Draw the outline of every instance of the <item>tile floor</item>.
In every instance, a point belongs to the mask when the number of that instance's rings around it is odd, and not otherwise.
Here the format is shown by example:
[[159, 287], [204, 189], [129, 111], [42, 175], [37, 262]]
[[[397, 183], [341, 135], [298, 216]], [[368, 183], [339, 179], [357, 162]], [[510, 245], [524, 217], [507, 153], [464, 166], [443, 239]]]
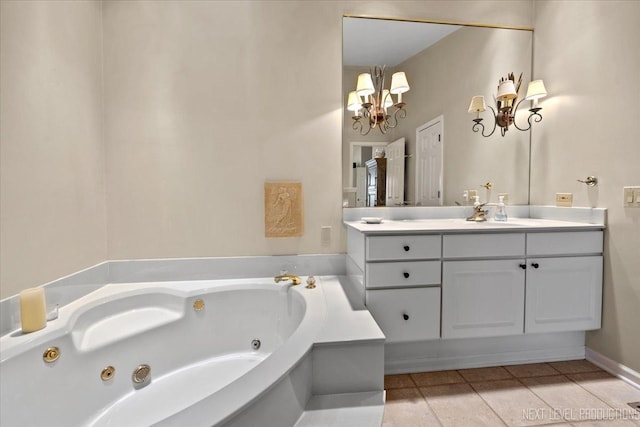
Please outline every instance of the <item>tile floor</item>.
[[585, 360], [571, 361], [407, 374], [385, 376], [386, 402], [382, 427], [463, 426], [530, 426], [534, 425], [587, 427], [594, 426], [640, 426], [640, 413], [627, 406], [628, 402], [640, 401], [640, 390], [609, 374]]

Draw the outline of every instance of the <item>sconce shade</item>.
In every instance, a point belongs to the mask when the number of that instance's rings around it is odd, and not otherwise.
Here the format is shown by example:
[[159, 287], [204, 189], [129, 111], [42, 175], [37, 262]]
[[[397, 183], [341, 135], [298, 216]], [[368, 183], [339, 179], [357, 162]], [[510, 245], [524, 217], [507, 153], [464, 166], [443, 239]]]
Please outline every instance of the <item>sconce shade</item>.
[[361, 107], [362, 109], [362, 103], [361, 98], [357, 95], [356, 91], [351, 91], [348, 96], [347, 109], [350, 111], [358, 111]]
[[363, 73], [358, 76], [356, 91], [358, 96], [367, 96], [373, 94], [375, 90], [372, 79], [371, 74], [367, 73]]
[[544, 85], [543, 80], [536, 80], [532, 81], [528, 84], [528, 88], [526, 96], [526, 100], [533, 100], [545, 97], [548, 94]]
[[395, 72], [392, 76], [390, 91], [391, 94], [398, 94], [406, 92], [410, 90], [406, 76], [404, 72]]
[[382, 93], [382, 99], [381, 104], [383, 108], [387, 108], [393, 106], [393, 101], [392, 96], [389, 91], [389, 90], [384, 89]]
[[498, 87], [497, 99], [502, 100], [507, 100], [516, 98], [517, 96], [514, 83], [512, 80], [508, 79], [501, 82]]
[[486, 111], [486, 106], [484, 98], [484, 96], [474, 96], [471, 101], [468, 111], [470, 113], [482, 112]]

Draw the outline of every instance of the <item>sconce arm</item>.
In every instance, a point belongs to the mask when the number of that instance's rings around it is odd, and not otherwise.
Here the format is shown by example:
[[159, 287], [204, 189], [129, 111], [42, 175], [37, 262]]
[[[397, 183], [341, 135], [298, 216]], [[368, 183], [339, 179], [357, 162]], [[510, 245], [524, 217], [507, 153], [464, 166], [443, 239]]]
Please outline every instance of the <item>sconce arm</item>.
[[407, 111], [402, 107], [406, 104], [403, 103], [401, 104], [395, 104], [394, 106], [396, 109], [394, 113], [393, 114], [393, 122], [391, 122], [390, 117], [391, 119], [391, 115], [387, 115], [386, 120], [386, 128], [395, 128], [398, 124], [399, 121], [398, 118], [402, 119], [406, 119]]
[[515, 119], [516, 119], [517, 110], [519, 106], [522, 102], [526, 100], [526, 98], [524, 98], [518, 102], [515, 107], [513, 111], [514, 111], [513, 120], [513, 124], [518, 130], [522, 131], [526, 131], [532, 128], [532, 121], [535, 121], [537, 123], [541, 121], [542, 117], [538, 112], [543, 108], [537, 107], [529, 109], [530, 113], [527, 120], [529, 126], [525, 128], [520, 128], [517, 124]]
[[[371, 130], [372, 129], [369, 121], [366, 117], [359, 117], [353, 116], [354, 121], [352, 127], [352, 128], [360, 133], [360, 135], [367, 135]], [[369, 126], [365, 129], [363, 125], [362, 120], [363, 118], [367, 119], [366, 121], [368, 125]]]
[[495, 131], [497, 126], [497, 114], [493, 107], [489, 106], [487, 108], [491, 109], [494, 121], [494, 125], [492, 130], [489, 134], [485, 134], [485, 128], [483, 124], [480, 122], [482, 122], [482, 118], [472, 119], [475, 123], [472, 127], [473, 132], [477, 132], [481, 131], [481, 135], [484, 137], [488, 137], [492, 135]]

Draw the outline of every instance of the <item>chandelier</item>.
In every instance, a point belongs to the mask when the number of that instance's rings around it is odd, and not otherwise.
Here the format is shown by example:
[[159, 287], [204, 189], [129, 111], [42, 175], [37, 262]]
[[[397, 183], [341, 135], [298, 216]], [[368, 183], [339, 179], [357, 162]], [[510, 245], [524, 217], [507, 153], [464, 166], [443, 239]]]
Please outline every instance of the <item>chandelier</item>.
[[[494, 125], [490, 133], [485, 134], [485, 128], [479, 113], [486, 111], [486, 106], [484, 96], [474, 96], [471, 101], [468, 111], [470, 113], [476, 113], [476, 117], [473, 121], [472, 131], [477, 132], [481, 131], [481, 135], [485, 137], [491, 136], [495, 132], [496, 127], [500, 127], [501, 134], [503, 138], [511, 125], [521, 131], [526, 131], [530, 129], [533, 122], [539, 122], [543, 119], [539, 112], [542, 108], [538, 106], [538, 99], [545, 97], [547, 93], [542, 80], [536, 80], [529, 83], [526, 96], [522, 100], [518, 101], [518, 94], [522, 81], [522, 72], [516, 82], [513, 72], [505, 78], [501, 78], [499, 82], [496, 98], [496, 109], [490, 106], [489, 107], [493, 113]], [[521, 102], [526, 101], [532, 101], [532, 106], [529, 110], [530, 113], [527, 119], [528, 126], [523, 128], [519, 127], [516, 122], [516, 117], [517, 109]]]
[[[402, 102], [402, 94], [410, 89], [404, 72], [397, 72], [392, 75], [390, 89], [384, 89], [385, 83], [385, 66], [376, 66], [368, 73], [363, 73], [358, 76], [356, 90], [349, 93], [347, 104], [347, 109], [353, 112], [353, 129], [357, 131], [362, 135], [366, 135], [376, 127], [384, 134], [390, 129], [397, 126], [398, 120], [406, 117], [405, 103]], [[395, 108], [394, 114], [389, 114], [389, 108]], [[392, 95], [397, 95], [397, 102], [394, 102]]]

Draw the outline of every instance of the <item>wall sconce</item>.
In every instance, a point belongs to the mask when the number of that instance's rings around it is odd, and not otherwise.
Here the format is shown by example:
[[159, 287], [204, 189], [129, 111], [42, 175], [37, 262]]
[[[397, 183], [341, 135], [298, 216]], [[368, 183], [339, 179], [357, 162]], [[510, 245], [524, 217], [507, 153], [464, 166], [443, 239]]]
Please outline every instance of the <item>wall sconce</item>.
[[[476, 117], [473, 121], [472, 131], [477, 132], [481, 131], [482, 136], [487, 137], [491, 136], [495, 132], [496, 127], [500, 127], [501, 135], [503, 138], [511, 125], [521, 131], [526, 131], [530, 129], [533, 122], [539, 122], [543, 119], [539, 112], [542, 108], [538, 106], [538, 99], [545, 97], [547, 93], [542, 80], [536, 80], [529, 83], [527, 93], [524, 99], [517, 101], [519, 89], [522, 81], [522, 72], [516, 84], [514, 73], [510, 73], [507, 77], [500, 80], [496, 97], [496, 109], [490, 106], [489, 107], [493, 113], [494, 121], [494, 126], [492, 130], [489, 134], [485, 134], [485, 128], [479, 113], [486, 111], [486, 106], [484, 96], [474, 96], [471, 101], [468, 111], [470, 113], [476, 113]], [[532, 106], [529, 110], [528, 125], [525, 129], [520, 127], [515, 123], [517, 110], [521, 102], [526, 101], [532, 101]]]
[[[384, 89], [385, 79], [385, 66], [376, 66], [368, 73], [359, 74], [356, 90], [349, 93], [347, 104], [347, 109], [353, 112], [353, 129], [359, 131], [361, 135], [366, 135], [377, 126], [384, 135], [388, 129], [397, 127], [398, 119], [404, 119], [406, 115], [405, 104], [402, 100], [402, 94], [410, 89], [404, 72], [396, 72], [392, 76], [390, 89]], [[388, 110], [391, 106], [395, 108], [393, 115], [388, 114]], [[397, 95], [397, 102], [394, 103], [392, 95]]]

